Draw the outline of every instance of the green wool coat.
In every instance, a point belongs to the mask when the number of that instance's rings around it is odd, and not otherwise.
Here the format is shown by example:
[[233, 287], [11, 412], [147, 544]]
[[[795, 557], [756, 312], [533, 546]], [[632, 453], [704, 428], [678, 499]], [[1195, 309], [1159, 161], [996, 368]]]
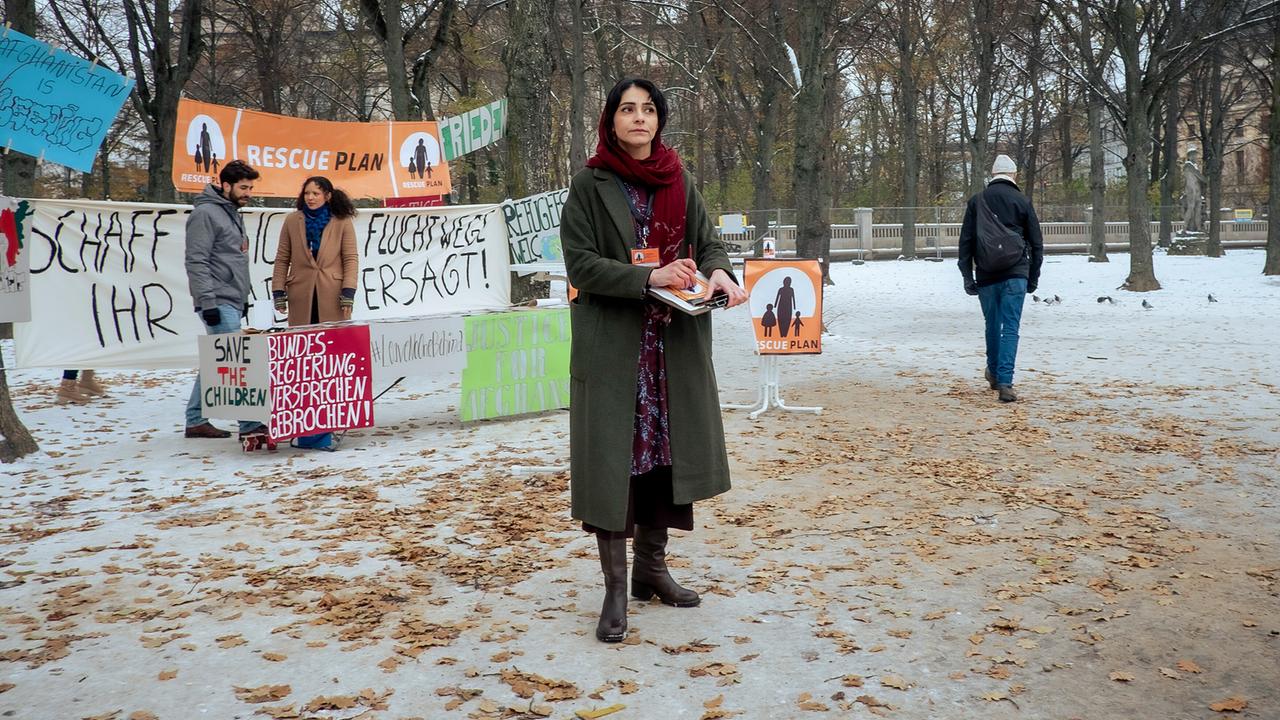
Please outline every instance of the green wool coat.
[[[584, 169], [573, 177], [561, 217], [561, 239], [569, 282], [580, 292], [570, 308], [572, 325], [570, 431], [572, 517], [599, 528], [621, 532], [625, 528], [635, 418], [636, 391], [646, 285], [650, 269], [629, 264], [629, 251], [636, 243], [628, 201], [614, 175], [603, 169]], [[664, 333], [674, 503], [685, 505], [729, 490], [730, 477], [712, 358], [712, 312], [693, 317], [677, 310]], [[686, 206], [686, 238], [699, 269], [708, 277], [717, 268], [733, 275], [729, 259], [716, 234], [691, 176], [685, 172]]]

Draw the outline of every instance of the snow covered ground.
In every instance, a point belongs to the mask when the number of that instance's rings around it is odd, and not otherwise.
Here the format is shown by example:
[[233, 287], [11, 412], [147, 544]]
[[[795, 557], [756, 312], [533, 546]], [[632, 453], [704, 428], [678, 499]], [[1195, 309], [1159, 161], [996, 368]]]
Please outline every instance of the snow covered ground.
[[[837, 264], [827, 296], [824, 355], [782, 359], [783, 396], [793, 404], [826, 406], [823, 416], [725, 413], [736, 489], [696, 508], [697, 531], [672, 539], [673, 569], [705, 598], [693, 611], [633, 602], [629, 643], [604, 647], [592, 635], [601, 592], [593, 542], [569, 521], [566, 475], [521, 475], [516, 466], [561, 464], [567, 460], [566, 413], [463, 425], [456, 420], [457, 387], [410, 379], [379, 402], [377, 429], [350, 433], [340, 451], [244, 455], [232, 441], [184, 440], [179, 431], [191, 372], [104, 372], [111, 396], [87, 406], [54, 406], [57, 371], [10, 370], [16, 405], [42, 447], [39, 454], [4, 468], [0, 525], [0, 716], [25, 718], [572, 717], [574, 711], [622, 704], [615, 718], [823, 717], [983, 718], [1214, 717], [1213, 707], [1243, 706], [1242, 717], [1279, 717], [1276, 529], [1280, 451], [1280, 355], [1273, 326], [1280, 315], [1280, 278], [1263, 278], [1261, 251], [1234, 251], [1219, 259], [1156, 256], [1161, 291], [1138, 295], [1117, 290], [1129, 269], [1126, 255], [1098, 265], [1077, 256], [1049, 256], [1037, 295], [1062, 299], [1025, 308], [1014, 406], [999, 405], [982, 380], [982, 322], [976, 299], [964, 295], [954, 261]], [[745, 310], [717, 316], [717, 366], [725, 402], [747, 402], [755, 395], [755, 361]]]

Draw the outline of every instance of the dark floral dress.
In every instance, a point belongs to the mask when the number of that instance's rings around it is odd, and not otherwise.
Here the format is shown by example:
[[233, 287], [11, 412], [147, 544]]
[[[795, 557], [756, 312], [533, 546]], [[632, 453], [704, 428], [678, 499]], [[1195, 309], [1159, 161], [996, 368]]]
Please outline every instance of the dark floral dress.
[[[672, 500], [671, 455], [668, 416], [667, 380], [663, 334], [671, 319], [672, 308], [651, 298], [645, 304], [637, 374], [636, 411], [632, 450], [630, 493], [625, 530], [616, 532], [606, 531], [584, 523], [585, 530], [617, 537], [631, 537], [636, 525], [693, 530], [692, 504], [674, 504]], [[649, 189], [623, 182], [623, 189], [629, 197], [637, 248], [647, 247], [652, 214]], [[660, 248], [661, 261], [664, 266], [678, 258], [680, 245]]]

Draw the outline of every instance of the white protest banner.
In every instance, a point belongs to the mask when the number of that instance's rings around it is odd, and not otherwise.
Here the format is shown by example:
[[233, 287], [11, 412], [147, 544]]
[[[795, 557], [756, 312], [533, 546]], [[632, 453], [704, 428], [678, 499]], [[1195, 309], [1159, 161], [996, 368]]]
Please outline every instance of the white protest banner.
[[259, 334], [227, 333], [199, 337], [198, 342], [203, 413], [208, 417], [231, 420], [256, 420], [266, 423], [269, 419], [271, 408], [267, 336]]
[[467, 353], [463, 334], [464, 320], [462, 316], [426, 317], [381, 321], [370, 324], [370, 346], [373, 379], [376, 387], [384, 388], [403, 376], [436, 375], [458, 372], [465, 368]]
[[568, 195], [568, 188], [514, 200], [506, 200], [501, 204], [510, 244], [512, 264], [564, 261], [560, 241], [560, 229], [561, 211]]
[[460, 115], [441, 119], [438, 124], [445, 161], [451, 161], [455, 158], [482, 148], [502, 139], [507, 123], [507, 100], [503, 98], [485, 106], [471, 110]]
[[0, 322], [23, 322], [30, 319], [30, 294], [29, 253], [27, 249], [29, 229], [25, 217], [29, 211], [28, 203], [0, 195]]
[[[184, 262], [185, 222], [191, 206], [63, 200], [32, 200], [30, 243], [32, 322], [15, 325], [16, 357], [18, 367], [159, 369], [196, 366], [196, 337], [206, 333], [189, 294]], [[377, 319], [507, 308], [509, 304], [509, 244], [498, 204], [420, 209], [370, 209], [357, 212], [355, 223], [360, 272], [353, 318]], [[281, 227], [290, 210], [257, 208], [242, 211], [249, 242], [251, 301], [270, 297], [270, 278]]]

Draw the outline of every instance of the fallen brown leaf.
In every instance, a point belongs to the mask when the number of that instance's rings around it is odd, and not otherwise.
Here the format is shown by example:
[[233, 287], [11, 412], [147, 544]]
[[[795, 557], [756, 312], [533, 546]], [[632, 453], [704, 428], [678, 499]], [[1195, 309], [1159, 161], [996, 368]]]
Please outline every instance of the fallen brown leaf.
[[1239, 712], [1248, 707], [1248, 702], [1244, 698], [1238, 697], [1231, 697], [1209, 705], [1210, 709], [1216, 712]]
[[234, 692], [240, 700], [250, 703], [264, 703], [282, 699], [290, 694], [292, 690], [290, 685], [284, 684], [280, 685], [265, 685], [253, 688], [235, 687]]

